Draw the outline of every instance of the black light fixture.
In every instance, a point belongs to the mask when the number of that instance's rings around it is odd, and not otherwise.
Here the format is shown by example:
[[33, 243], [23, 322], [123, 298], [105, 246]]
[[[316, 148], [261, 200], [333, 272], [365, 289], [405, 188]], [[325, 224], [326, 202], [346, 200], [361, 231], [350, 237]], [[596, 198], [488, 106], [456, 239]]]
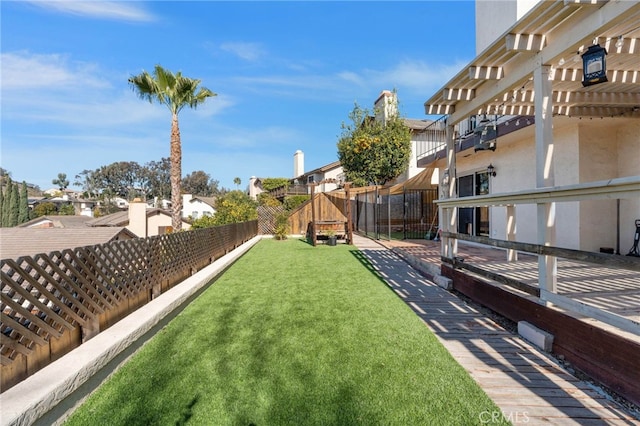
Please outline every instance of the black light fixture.
[[475, 144], [474, 145], [474, 152], [481, 150], [488, 150], [495, 151], [496, 147], [497, 129], [496, 123], [491, 121], [487, 119], [486, 114], [476, 127], [474, 131]]
[[489, 176], [495, 177], [496, 175], [495, 167], [491, 164], [487, 167], [487, 172]]
[[583, 79], [582, 83], [584, 87], [608, 81], [606, 74], [606, 61], [605, 57], [607, 53], [606, 49], [601, 47], [598, 43], [589, 47], [586, 52], [582, 54], [583, 64]]

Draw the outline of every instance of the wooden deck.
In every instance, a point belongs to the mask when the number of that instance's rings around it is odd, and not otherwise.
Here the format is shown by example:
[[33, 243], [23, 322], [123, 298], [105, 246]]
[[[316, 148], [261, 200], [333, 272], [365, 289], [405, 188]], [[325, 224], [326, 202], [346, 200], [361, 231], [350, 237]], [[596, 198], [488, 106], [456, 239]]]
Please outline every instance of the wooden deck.
[[[514, 424], [601, 425], [640, 424], [629, 412], [588, 383], [574, 377], [553, 358], [502, 327], [471, 304], [434, 284], [409, 266], [397, 255], [372, 241], [359, 236], [354, 236], [354, 243], [370, 260], [383, 279], [431, 329], [451, 354], [468, 372], [500, 409], [499, 413], [478, 413], [478, 424], [489, 423], [497, 416], [509, 420]], [[433, 251], [432, 262], [439, 262], [439, 245], [432, 242], [432, 246], [408, 247], [407, 250], [423, 250]], [[475, 254], [467, 252], [469, 258]]]
[[[634, 271], [594, 265], [558, 259], [558, 293], [570, 298], [635, 321], [640, 323], [640, 274]], [[519, 253], [517, 262], [507, 262], [505, 250], [460, 243], [458, 253], [466, 263], [478, 266], [489, 271], [537, 288], [538, 284], [537, 280], [538, 266], [536, 256]], [[440, 264], [440, 243], [432, 240], [411, 240], [401, 241], [379, 241], [384, 246], [399, 252], [404, 252], [430, 263]], [[596, 327], [600, 327], [640, 343], [640, 328], [636, 334], [624, 331], [595, 320], [576, 315], [582, 319], [591, 323]]]

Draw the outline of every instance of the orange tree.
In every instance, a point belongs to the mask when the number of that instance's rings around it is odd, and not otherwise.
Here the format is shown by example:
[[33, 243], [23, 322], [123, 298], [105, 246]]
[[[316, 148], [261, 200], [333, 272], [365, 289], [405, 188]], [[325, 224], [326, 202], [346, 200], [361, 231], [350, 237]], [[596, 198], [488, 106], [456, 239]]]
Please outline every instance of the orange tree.
[[349, 116], [351, 124], [341, 123], [342, 133], [337, 144], [339, 159], [346, 175], [347, 180], [351, 182], [356, 186], [377, 185], [382, 185], [396, 177], [407, 169], [411, 155], [411, 135], [410, 131], [398, 114], [392, 115], [384, 122], [380, 121], [369, 115], [369, 111], [361, 108], [356, 104]]

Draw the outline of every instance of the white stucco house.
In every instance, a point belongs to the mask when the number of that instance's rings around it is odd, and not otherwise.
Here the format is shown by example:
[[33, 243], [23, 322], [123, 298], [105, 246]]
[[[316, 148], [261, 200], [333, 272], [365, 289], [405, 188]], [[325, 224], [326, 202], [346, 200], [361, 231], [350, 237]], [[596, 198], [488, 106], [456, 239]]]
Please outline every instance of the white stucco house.
[[216, 213], [215, 207], [216, 197], [210, 197], [194, 196], [191, 194], [183, 194], [183, 204], [182, 217], [196, 219], [206, 216], [212, 216]]
[[551, 304], [630, 330], [637, 329], [637, 324], [615, 313], [570, 298], [558, 292], [558, 259], [625, 269], [638, 268], [637, 255], [630, 250], [636, 246], [640, 219], [640, 2], [634, 1], [476, 1], [477, 56], [424, 102], [425, 114], [438, 118], [443, 128], [440, 140], [434, 140], [430, 151], [418, 152], [418, 166], [438, 171], [440, 184], [438, 207], [443, 238], [441, 250], [442, 258], [455, 263], [459, 242], [506, 248], [506, 261], [516, 262], [520, 251], [537, 256], [536, 280], [541, 304]]
[[[477, 57], [424, 103], [426, 115], [445, 114], [447, 120], [449, 145], [456, 155], [446, 156], [447, 139], [442, 140], [441, 155], [418, 153], [417, 166], [436, 169], [443, 179], [444, 197], [474, 197], [537, 191], [543, 187], [574, 187], [578, 192], [609, 182], [636, 181], [640, 175], [640, 55], [637, 2], [597, 2], [476, 1], [476, 18], [478, 22]], [[640, 196], [637, 185], [598, 190], [611, 193], [605, 197], [576, 196], [554, 204], [553, 224], [549, 228], [555, 235], [553, 243], [567, 248], [598, 252], [601, 247], [613, 247], [619, 253], [632, 246], [635, 228], [634, 221], [640, 218]], [[456, 219], [456, 231], [502, 239], [515, 238], [519, 241], [536, 242], [540, 241], [540, 223], [551, 223], [541, 217], [538, 203], [515, 203], [508, 210], [504, 201], [495, 205], [460, 207]], [[593, 42], [607, 49], [607, 82], [583, 86], [582, 55]], [[495, 150], [478, 147], [480, 132], [468, 133], [470, 120], [479, 124], [484, 117], [498, 134], [492, 140]], [[508, 223], [517, 223], [517, 232], [507, 227]]]

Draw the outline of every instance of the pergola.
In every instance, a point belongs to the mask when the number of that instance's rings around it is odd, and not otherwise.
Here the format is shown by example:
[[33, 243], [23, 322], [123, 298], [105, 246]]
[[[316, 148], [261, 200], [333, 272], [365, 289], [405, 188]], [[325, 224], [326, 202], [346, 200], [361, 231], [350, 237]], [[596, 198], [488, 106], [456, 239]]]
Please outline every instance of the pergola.
[[[557, 257], [578, 256], [593, 263], [615, 265], [640, 271], [640, 258], [617, 259], [597, 253], [573, 253], [556, 247], [555, 202], [640, 197], [640, 175], [559, 187], [555, 185], [553, 165], [553, 117], [557, 116], [640, 119], [640, 1], [560, 0], [540, 2], [502, 36], [482, 52], [425, 103], [425, 113], [429, 115], [446, 115], [447, 160], [442, 182], [444, 198], [438, 201], [443, 232], [442, 256], [455, 260], [458, 239], [466, 239], [508, 249], [509, 260], [516, 260], [516, 250], [526, 250], [538, 254], [540, 299], [598, 318], [628, 330], [637, 330], [637, 325], [627, 320], [572, 301], [557, 294]], [[456, 198], [456, 158], [454, 125], [469, 117], [477, 114], [504, 115], [535, 115], [535, 153], [536, 187], [526, 191]], [[468, 237], [456, 233], [458, 207], [507, 206], [507, 241]], [[526, 246], [515, 241], [515, 204], [537, 204], [537, 244]], [[583, 86], [583, 55], [590, 46], [598, 44], [606, 50], [606, 83]]]
[[[477, 57], [425, 103], [425, 114], [430, 115], [449, 115], [449, 124], [454, 124], [471, 115], [484, 114], [532, 115], [541, 108], [555, 115], [611, 117], [618, 116], [632, 116], [640, 118], [640, 1], [578, 0], [542, 1], [525, 16]], [[592, 44], [599, 44], [607, 50], [607, 84], [582, 87], [582, 55]], [[535, 75], [545, 73], [544, 83]], [[548, 103], [542, 106], [543, 97]]]

